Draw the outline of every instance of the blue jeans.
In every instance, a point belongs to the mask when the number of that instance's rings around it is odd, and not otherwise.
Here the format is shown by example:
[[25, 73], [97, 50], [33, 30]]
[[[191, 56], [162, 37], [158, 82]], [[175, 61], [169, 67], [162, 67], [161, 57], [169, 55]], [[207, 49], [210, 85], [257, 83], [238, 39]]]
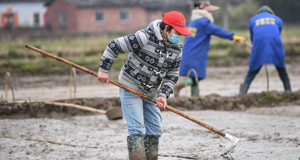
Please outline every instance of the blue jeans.
[[[287, 73], [286, 68], [276, 67], [278, 73], [280, 78], [283, 83], [283, 84], [290, 83], [289, 77]], [[258, 68], [258, 69], [251, 72], [248, 72], [247, 76], [245, 78], [244, 84], [245, 82], [245, 84], [249, 84], [249, 86], [255, 77], [259, 72], [262, 66]]]
[[[123, 114], [128, 126], [128, 136], [136, 134], [141, 135], [153, 135], [157, 137], [158, 138], [160, 137], [162, 133], [162, 129], [161, 125], [162, 119], [160, 112], [160, 110], [155, 104], [132, 93], [124, 89], [120, 88], [120, 95], [121, 103]], [[150, 98], [157, 99], [157, 94]]]

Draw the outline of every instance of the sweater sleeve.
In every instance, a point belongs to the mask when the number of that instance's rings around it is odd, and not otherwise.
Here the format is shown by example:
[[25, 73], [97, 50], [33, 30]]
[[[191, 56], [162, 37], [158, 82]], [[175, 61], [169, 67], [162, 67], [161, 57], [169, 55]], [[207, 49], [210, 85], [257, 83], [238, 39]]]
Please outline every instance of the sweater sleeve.
[[170, 94], [172, 94], [176, 83], [177, 83], [179, 74], [179, 69], [182, 55], [182, 51], [177, 57], [173, 63], [172, 64], [171, 68], [166, 74], [166, 76], [159, 90], [158, 95], [158, 96], [162, 96], [166, 98], [169, 98]]
[[222, 28], [217, 26], [214, 24], [210, 22], [205, 26], [205, 30], [206, 34], [214, 35], [222, 38], [232, 40], [233, 38], [233, 36], [234, 34]]
[[99, 71], [105, 72], [107, 73], [111, 68], [113, 64], [115, 58], [117, 58], [119, 53], [126, 53], [130, 52], [137, 53], [140, 49], [144, 47], [144, 46], [148, 41], [147, 35], [146, 33], [141, 31], [137, 31], [135, 34], [131, 34], [127, 36], [121, 37], [113, 40], [109, 43], [104, 52], [99, 63]]

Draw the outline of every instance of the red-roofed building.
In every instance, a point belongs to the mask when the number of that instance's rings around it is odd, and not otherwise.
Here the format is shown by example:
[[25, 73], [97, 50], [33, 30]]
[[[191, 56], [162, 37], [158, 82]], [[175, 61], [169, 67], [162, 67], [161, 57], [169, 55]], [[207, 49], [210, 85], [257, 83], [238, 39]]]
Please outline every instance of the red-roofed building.
[[46, 19], [47, 26], [54, 32], [98, 32], [102, 33], [107, 32], [127, 32], [132, 31], [146, 27], [151, 21], [162, 18], [162, 14], [171, 10], [176, 10], [187, 13], [190, 11], [189, 5], [186, 1], [178, 0], [174, 0], [171, 5], [165, 1], [141, 0], [48, 0], [45, 4], [48, 8]]

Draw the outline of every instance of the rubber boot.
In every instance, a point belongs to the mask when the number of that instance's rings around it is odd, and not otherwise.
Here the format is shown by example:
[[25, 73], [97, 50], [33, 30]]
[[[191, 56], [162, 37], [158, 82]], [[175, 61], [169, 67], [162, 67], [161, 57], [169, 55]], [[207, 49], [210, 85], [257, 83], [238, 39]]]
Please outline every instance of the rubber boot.
[[240, 85], [240, 88], [239, 95], [246, 95], [248, 91], [250, 85], [245, 83], [244, 83]]
[[179, 97], [179, 92], [183, 87], [184, 89], [185, 85], [181, 83], [180, 83], [176, 85], [175, 84], [174, 91], [174, 97]]
[[144, 137], [140, 135], [131, 135], [127, 137], [127, 141], [129, 156], [129, 160], [146, 160], [145, 150], [144, 145]]
[[191, 86], [191, 96], [194, 97], [199, 97], [199, 89], [197, 85], [195, 86]]
[[290, 82], [286, 82], [288, 83], [284, 83], [284, 88], [285, 92], [290, 93], [291, 93], [291, 87]]
[[159, 142], [159, 138], [158, 138], [153, 135], [148, 135], [144, 137], [144, 142], [146, 157], [147, 160], [157, 160], [158, 158], [158, 150]]
[[193, 82], [194, 81], [190, 78], [183, 78], [175, 85], [174, 90], [174, 97], [179, 97], [179, 93], [182, 88], [184, 88], [186, 83], [188, 84], [186, 85], [191, 85]]

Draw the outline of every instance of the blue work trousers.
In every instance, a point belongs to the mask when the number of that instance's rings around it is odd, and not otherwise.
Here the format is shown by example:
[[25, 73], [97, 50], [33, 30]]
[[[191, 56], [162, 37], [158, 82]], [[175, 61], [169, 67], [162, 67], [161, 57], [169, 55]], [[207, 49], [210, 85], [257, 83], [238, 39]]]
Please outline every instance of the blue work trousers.
[[[287, 73], [286, 68], [277, 67], [276, 65], [276, 68], [280, 78], [284, 85], [285, 84], [290, 82], [289, 77]], [[262, 66], [261, 65], [258, 69], [251, 72], [248, 72], [247, 77], [246, 75], [244, 83], [246, 84], [249, 84], [249, 86], [255, 77], [259, 72]]]

